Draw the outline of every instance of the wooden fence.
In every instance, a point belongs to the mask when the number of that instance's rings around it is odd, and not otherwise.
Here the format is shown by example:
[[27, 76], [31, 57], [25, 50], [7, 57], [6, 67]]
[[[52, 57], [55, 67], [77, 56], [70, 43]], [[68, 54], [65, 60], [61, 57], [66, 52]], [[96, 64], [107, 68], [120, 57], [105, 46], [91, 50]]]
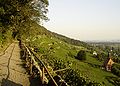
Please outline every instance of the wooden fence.
[[[49, 77], [52, 82], [51, 84], [53, 84], [50, 86], [69, 86], [59, 75], [60, 79], [59, 81], [62, 81], [58, 83], [60, 84], [58, 84], [57, 80], [55, 80], [51, 74], [48, 70], [48, 69], [45, 64], [41, 61], [38, 55], [37, 56], [35, 52], [34, 52], [23, 43], [20, 42], [20, 49], [21, 47], [23, 51], [22, 54], [23, 52], [23, 57], [24, 57], [26, 62], [26, 66], [28, 67], [30, 75], [34, 75], [37, 74], [39, 76], [42, 83], [43, 84], [48, 84], [49, 83], [50, 85], [48, 77], [45, 76], [49, 76]], [[53, 71], [56, 72], [61, 71], [69, 69], [70, 68], [66, 68], [64, 69]], [[33, 70], [36, 69], [38, 70]]]

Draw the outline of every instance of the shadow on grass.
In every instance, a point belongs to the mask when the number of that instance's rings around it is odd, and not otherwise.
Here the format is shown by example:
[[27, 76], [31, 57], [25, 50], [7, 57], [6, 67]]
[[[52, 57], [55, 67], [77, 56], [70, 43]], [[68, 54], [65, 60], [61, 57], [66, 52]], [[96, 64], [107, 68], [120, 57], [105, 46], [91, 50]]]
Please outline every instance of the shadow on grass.
[[106, 79], [111, 83], [116, 86], [120, 86], [120, 78], [116, 77], [107, 76]]

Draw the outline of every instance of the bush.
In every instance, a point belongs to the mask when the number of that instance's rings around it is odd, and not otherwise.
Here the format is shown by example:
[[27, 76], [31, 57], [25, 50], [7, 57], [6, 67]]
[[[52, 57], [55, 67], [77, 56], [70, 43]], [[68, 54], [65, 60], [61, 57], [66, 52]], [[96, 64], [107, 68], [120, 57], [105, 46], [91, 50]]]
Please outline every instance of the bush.
[[111, 70], [113, 74], [114, 74], [120, 77], [120, 65], [119, 64], [115, 64], [112, 66], [112, 70]]
[[107, 80], [115, 86], [120, 86], [120, 78], [116, 77], [111, 77], [110, 76], [106, 77]]
[[[74, 86], [100, 86], [101, 84], [94, 81], [89, 80], [87, 77], [83, 76], [81, 75], [83, 74], [79, 74], [81, 73], [77, 70], [70, 69], [68, 70], [64, 73], [64, 77], [62, 78], [69, 84], [67, 85]], [[62, 77], [63, 75], [63, 74], [61, 75]]]
[[84, 50], [80, 50], [82, 51], [79, 51], [76, 57], [76, 59], [81, 60], [86, 60], [86, 52]]

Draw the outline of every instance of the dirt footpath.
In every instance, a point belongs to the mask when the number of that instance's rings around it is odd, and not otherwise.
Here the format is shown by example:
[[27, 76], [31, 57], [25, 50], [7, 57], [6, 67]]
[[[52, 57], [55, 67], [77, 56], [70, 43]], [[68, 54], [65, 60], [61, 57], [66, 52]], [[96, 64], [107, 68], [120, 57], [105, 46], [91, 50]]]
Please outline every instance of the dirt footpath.
[[22, 66], [23, 63], [21, 59], [20, 58], [20, 49], [18, 45], [18, 42], [14, 42], [16, 43], [13, 43], [9, 46], [5, 52], [5, 54], [1, 56], [0, 57], [0, 86], [30, 86], [29, 77], [29, 75], [27, 75], [25, 70]]

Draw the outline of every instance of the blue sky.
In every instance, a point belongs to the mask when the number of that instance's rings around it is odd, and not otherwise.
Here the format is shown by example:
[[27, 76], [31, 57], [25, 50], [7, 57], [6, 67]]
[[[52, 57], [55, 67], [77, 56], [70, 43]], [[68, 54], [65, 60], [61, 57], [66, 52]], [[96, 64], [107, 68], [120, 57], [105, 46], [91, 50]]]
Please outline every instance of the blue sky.
[[50, 21], [44, 23], [45, 26], [48, 30], [62, 34], [69, 37], [81, 40], [109, 40], [120, 39], [120, 0], [49, 0], [49, 4], [50, 3], [48, 10], [49, 8], [48, 18], [49, 16]]

